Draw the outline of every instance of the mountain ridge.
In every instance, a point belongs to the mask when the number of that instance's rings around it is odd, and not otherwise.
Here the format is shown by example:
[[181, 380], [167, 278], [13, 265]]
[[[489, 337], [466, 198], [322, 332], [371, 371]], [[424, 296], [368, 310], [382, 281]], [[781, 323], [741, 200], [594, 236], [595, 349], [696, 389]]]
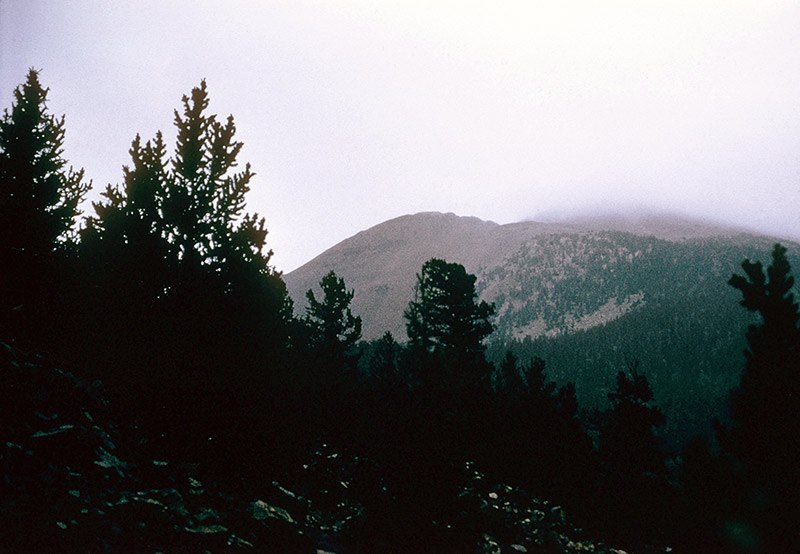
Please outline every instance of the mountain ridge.
[[[417, 273], [424, 262], [433, 257], [459, 263], [478, 277], [477, 285], [482, 299], [495, 302], [498, 310], [498, 330], [502, 335], [519, 339], [591, 327], [621, 316], [651, 300], [643, 291], [631, 286], [614, 284], [615, 270], [628, 274], [645, 260], [651, 265], [660, 265], [654, 256], [672, 256], [677, 268], [693, 250], [702, 249], [709, 258], [715, 258], [714, 248], [726, 251], [726, 261], [718, 263], [714, 272], [721, 280], [722, 286], [744, 257], [757, 256], [765, 257], [776, 238], [756, 235], [744, 229], [662, 214], [647, 214], [635, 217], [606, 215], [559, 222], [524, 221], [505, 224], [447, 213], [422, 212], [396, 217], [362, 231], [332, 247], [283, 277], [299, 313], [304, 309], [306, 290], [318, 290], [318, 281], [329, 271], [334, 270], [355, 293], [352, 310], [362, 317], [364, 339], [376, 339], [388, 330], [399, 340], [406, 338], [401, 314], [413, 296]], [[553, 303], [565, 296], [575, 296], [563, 289], [570, 286], [584, 289], [586, 295], [603, 294], [580, 309], [573, 310], [566, 305], [535, 308], [534, 304], [542, 300], [541, 290], [554, 289]], [[568, 313], [559, 321], [549, 313], [559, 309]], [[527, 319], [520, 314], [521, 309], [530, 315]], [[661, 271], [669, 270], [669, 263]]]

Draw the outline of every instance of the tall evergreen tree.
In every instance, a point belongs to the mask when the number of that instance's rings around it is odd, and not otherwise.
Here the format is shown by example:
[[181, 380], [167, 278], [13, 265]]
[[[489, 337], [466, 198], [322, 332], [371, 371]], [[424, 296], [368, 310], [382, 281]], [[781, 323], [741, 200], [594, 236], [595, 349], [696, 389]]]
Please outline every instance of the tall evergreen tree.
[[[183, 113], [175, 111], [175, 125], [178, 131], [174, 158], [167, 160], [162, 133], [143, 145], [138, 135], [131, 146], [132, 165], [124, 168], [124, 187], [108, 187], [103, 194], [104, 200], [94, 205], [98, 216], [90, 219], [89, 233], [96, 232], [105, 240], [112, 234], [120, 235], [127, 244], [144, 232], [159, 238], [167, 256], [181, 269], [171, 278], [179, 280], [186, 277], [179, 272], [185, 270], [191, 279], [197, 266], [224, 279], [223, 287], [227, 292], [233, 285], [233, 268], [243, 263], [248, 264], [259, 274], [268, 277], [277, 274], [269, 265], [272, 251], [265, 251], [266, 230], [263, 218], [244, 212], [247, 194], [254, 174], [247, 163], [243, 171], [234, 171], [243, 143], [234, 140], [236, 129], [231, 115], [223, 125], [214, 115], [204, 114], [209, 102], [205, 80], [193, 90], [190, 96], [183, 96]], [[165, 292], [169, 293], [175, 282], [165, 282]]]
[[734, 485], [728, 492], [729, 496], [722, 519], [727, 550], [743, 552], [787, 552], [800, 550], [800, 449], [800, 311], [793, 292], [795, 282], [784, 246], [774, 245], [771, 263], [765, 272], [760, 262], [745, 261], [742, 265], [746, 275], [734, 275], [728, 282], [743, 293], [742, 306], [761, 315], [761, 324], [751, 326], [747, 333], [746, 364], [739, 389], [734, 391], [731, 403], [731, 426], [717, 425], [721, 457], [719, 466]]
[[[85, 354], [106, 372], [100, 376], [109, 382], [120, 401], [150, 420], [150, 427], [166, 429], [165, 442], [181, 437], [197, 440], [236, 440], [231, 430], [246, 434], [261, 426], [254, 424], [256, 411], [278, 395], [271, 391], [283, 355], [292, 307], [280, 274], [269, 265], [271, 254], [265, 247], [267, 232], [262, 218], [245, 212], [245, 199], [253, 174], [248, 163], [242, 171], [235, 170], [242, 143], [235, 140], [235, 127], [232, 116], [224, 122], [206, 113], [208, 98], [205, 80], [182, 99], [183, 111], [174, 111], [178, 142], [170, 159], [161, 132], [145, 144], [137, 135], [130, 150], [132, 164], [124, 168], [124, 184], [107, 188], [82, 236], [81, 251], [86, 268], [86, 302], [92, 346]], [[198, 408], [204, 405], [216, 405], [214, 413]]]
[[389, 389], [396, 389], [404, 384], [404, 380], [400, 372], [399, 363], [401, 347], [396, 341], [391, 332], [387, 331], [381, 338], [374, 342], [372, 353], [369, 359], [369, 372], [370, 378], [378, 382], [381, 387]]
[[586, 492], [595, 469], [591, 443], [579, 417], [574, 385], [570, 383], [561, 387], [547, 379], [546, 364], [541, 358], [534, 358], [522, 368], [515, 356], [509, 352], [501, 363], [492, 422], [485, 440], [485, 466], [496, 470], [500, 479], [522, 485], [534, 494], [574, 506], [586, 503]]
[[[350, 306], [354, 293], [347, 290], [344, 280], [331, 271], [319, 282], [323, 295], [321, 299], [317, 299], [312, 289], [307, 291], [308, 304], [303, 322], [307, 334], [305, 367], [307, 382], [305, 394], [308, 405], [305, 411], [313, 415], [312, 425], [320, 428], [328, 441], [336, 440], [340, 449], [345, 441], [334, 439], [354, 429], [359, 423], [360, 411], [356, 402], [356, 387], [358, 383], [358, 360], [361, 354], [356, 344], [361, 339], [361, 318], [352, 313]], [[345, 404], [352, 407], [345, 411], [339, 408]]]
[[607, 395], [611, 403], [611, 408], [606, 414], [605, 421], [601, 429], [599, 451], [605, 463], [623, 476], [664, 473], [664, 455], [660, 449], [655, 430], [666, 422], [661, 410], [653, 404], [654, 396], [646, 376], [638, 371], [638, 362], [633, 362], [629, 368], [629, 373], [621, 371], [617, 373], [615, 389]]
[[498, 393], [504, 396], [510, 397], [509, 400], [518, 398], [527, 390], [527, 384], [523, 377], [523, 373], [519, 366], [519, 362], [517, 357], [512, 351], [507, 351], [495, 374], [494, 390]]
[[599, 497], [601, 518], [608, 536], [633, 546], [638, 546], [643, 542], [660, 543], [664, 540], [665, 524], [662, 519], [668, 499], [668, 489], [666, 479], [665, 457], [655, 430], [665, 423], [665, 417], [653, 401], [654, 397], [646, 376], [638, 371], [638, 361], [629, 364], [628, 372], [618, 371], [615, 388], [608, 396], [612, 406], [604, 415], [600, 431], [598, 450], [602, 466]]
[[492, 321], [495, 311], [494, 305], [479, 300], [475, 287], [476, 277], [467, 273], [462, 265], [434, 258], [424, 263], [421, 272], [417, 277], [414, 300], [410, 302], [404, 314], [411, 353], [416, 353], [416, 363], [422, 366], [435, 366], [422, 372], [429, 374], [420, 376], [421, 380], [437, 380], [446, 388], [475, 385], [479, 380], [488, 374], [489, 368], [484, 359], [485, 344], [484, 340], [494, 329]]
[[400, 353], [398, 364], [403, 384], [395, 394], [384, 417], [391, 434], [375, 435], [380, 451], [376, 452], [387, 477], [392, 508], [386, 518], [394, 529], [385, 531], [401, 538], [397, 542], [407, 549], [456, 550], [467, 548], [460, 541], [476, 530], [471, 529], [455, 531], [466, 507], [460, 494], [467, 462], [475, 460], [477, 448], [488, 422], [487, 380], [491, 368], [484, 358], [484, 339], [492, 330], [493, 307], [477, 300], [474, 276], [467, 273], [463, 266], [435, 258], [425, 263], [417, 279], [416, 294], [405, 313], [409, 343]]
[[741, 391], [737, 394], [733, 404], [734, 415], [740, 425], [758, 425], [760, 417], [766, 417], [763, 407], [779, 398], [791, 396], [800, 391], [800, 367], [797, 362], [800, 351], [800, 312], [792, 291], [795, 283], [786, 254], [786, 247], [775, 245], [772, 255], [772, 261], [765, 274], [761, 263], [746, 260], [742, 265], [747, 277], [735, 274], [728, 283], [742, 292], [743, 299], [740, 303], [750, 311], [757, 312], [761, 317], [761, 325], [751, 325], [747, 333], [746, 368], [742, 378]]
[[48, 112], [46, 100], [49, 90], [41, 85], [37, 70], [30, 69], [25, 82], [15, 89], [11, 111], [5, 110], [0, 121], [0, 269], [0, 333], [6, 340], [24, 335], [35, 343], [39, 340], [32, 335], [43, 332], [43, 327], [56, 318], [53, 302], [63, 291], [57, 290], [64, 278], [63, 256], [74, 237], [78, 208], [91, 184], [83, 180], [84, 170], [66, 169], [67, 162], [63, 156], [65, 121], [63, 116], [59, 119]]
[[323, 295], [322, 299], [318, 300], [311, 289], [306, 292], [308, 303], [305, 320], [310, 330], [310, 348], [328, 362], [353, 369], [358, 356], [354, 349], [361, 336], [361, 318], [353, 314], [349, 306], [355, 293], [348, 291], [343, 280], [332, 271], [321, 279], [320, 284]]

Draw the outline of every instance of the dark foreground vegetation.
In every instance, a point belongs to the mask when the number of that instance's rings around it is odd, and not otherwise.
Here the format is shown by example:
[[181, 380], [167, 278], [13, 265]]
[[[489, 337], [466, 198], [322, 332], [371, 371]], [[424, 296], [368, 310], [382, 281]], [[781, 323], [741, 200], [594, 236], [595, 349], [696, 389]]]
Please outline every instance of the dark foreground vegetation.
[[361, 319], [350, 311], [352, 293], [334, 272], [320, 277], [320, 293], [309, 292], [306, 313], [297, 318], [280, 274], [271, 267], [264, 220], [244, 210], [252, 172], [238, 165], [234, 122], [208, 115], [205, 82], [191, 92], [175, 115], [177, 142], [170, 155], [161, 135], [133, 141], [122, 185], [107, 186], [90, 217], [80, 218], [78, 207], [90, 188], [81, 171], [68, 170], [63, 155], [64, 121], [49, 114], [37, 73], [32, 70], [0, 122], [0, 387], [2, 391], [0, 478], [0, 544], [12, 551], [159, 552], [620, 552], [700, 552], [794, 552], [800, 550], [800, 317], [784, 248], [776, 244], [768, 267], [747, 260], [730, 282], [760, 322], [749, 329], [740, 386], [731, 393], [729, 420], [706, 437], [684, 437], [685, 451], [668, 457], [656, 433], [666, 420], [636, 359], [620, 369], [604, 410], [581, 410], [572, 383], [559, 387], [548, 378], [546, 362], [534, 355], [522, 360], [509, 351], [497, 365], [486, 361], [485, 344], [493, 329], [494, 306], [478, 301], [474, 278], [462, 266], [433, 258], [420, 269], [415, 296], [406, 309], [407, 342], [389, 334], [370, 344], [361, 343]]

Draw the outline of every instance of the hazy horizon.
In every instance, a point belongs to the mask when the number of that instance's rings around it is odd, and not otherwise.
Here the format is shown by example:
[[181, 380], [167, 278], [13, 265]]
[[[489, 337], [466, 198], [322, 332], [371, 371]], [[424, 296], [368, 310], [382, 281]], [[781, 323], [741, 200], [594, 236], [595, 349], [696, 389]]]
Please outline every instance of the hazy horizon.
[[239, 157], [256, 171], [247, 207], [266, 218], [275, 267], [288, 272], [355, 233], [397, 216], [426, 211], [452, 212], [501, 223], [615, 213], [664, 212], [736, 226], [800, 241], [800, 5], [792, 1], [682, 2], [655, 5], [627, 2], [500, 2], [492, 3], [408, 0], [275, 1], [102, 3], [1, 0], [0, 11], [0, 108], [10, 109], [13, 91], [31, 66], [42, 70], [41, 81], [50, 88], [49, 109], [66, 117], [65, 157], [94, 180], [95, 191], [121, 181], [131, 142], [138, 132], [146, 141], [161, 129], [171, 146], [173, 112], [184, 95], [206, 77], [213, 113], [234, 115], [243, 149]]

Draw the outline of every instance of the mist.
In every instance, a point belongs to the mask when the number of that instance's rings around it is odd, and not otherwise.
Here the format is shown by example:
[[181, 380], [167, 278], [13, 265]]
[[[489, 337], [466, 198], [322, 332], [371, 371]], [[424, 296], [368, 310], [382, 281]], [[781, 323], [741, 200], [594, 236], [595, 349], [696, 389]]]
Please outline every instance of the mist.
[[669, 212], [743, 226], [781, 237], [798, 238], [796, 207], [800, 201], [800, 31], [800, 8], [793, 2], [678, 3], [655, 6], [619, 2], [499, 3], [487, 8], [476, 3], [434, 2], [271, 2], [267, 3], [145, 2], [134, 5], [6, 0], [0, 6], [0, 103], [9, 107], [12, 91], [31, 66], [42, 70], [42, 82], [51, 88], [49, 109], [67, 117], [66, 157], [94, 180], [95, 190], [120, 181], [130, 143], [139, 132], [145, 140], [161, 129], [171, 141], [173, 109], [181, 97], [206, 77], [211, 95], [211, 111], [236, 117], [239, 139], [246, 144], [240, 159], [251, 162], [256, 173], [247, 208], [266, 217], [275, 266], [287, 272], [354, 233], [398, 215], [433, 210], [474, 216], [499, 222], [603, 213]]

